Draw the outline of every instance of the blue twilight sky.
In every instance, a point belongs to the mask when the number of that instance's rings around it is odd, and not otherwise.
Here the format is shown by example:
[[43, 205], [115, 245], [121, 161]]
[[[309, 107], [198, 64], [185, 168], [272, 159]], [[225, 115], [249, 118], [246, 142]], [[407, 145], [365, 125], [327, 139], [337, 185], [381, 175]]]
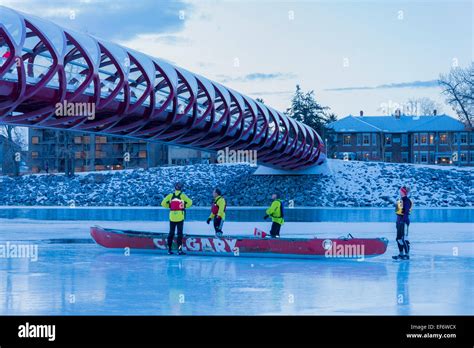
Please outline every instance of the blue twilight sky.
[[[232, 1], [206, 0], [193, 1], [135, 0], [0, 0], [0, 4], [52, 20], [58, 24], [95, 35], [170, 61], [251, 96], [263, 98], [267, 104], [283, 111], [288, 107], [296, 84], [300, 84], [304, 90], [314, 90], [319, 101], [340, 116], [357, 113], [363, 109], [366, 115], [381, 113], [380, 106], [401, 104], [410, 98], [430, 97], [442, 104], [444, 100], [436, 83], [439, 74], [449, 71], [453, 66], [467, 66], [473, 59], [473, 4], [472, 0], [386, 1], [320, 1], [236, 0]], [[453, 111], [443, 104], [440, 111], [453, 115]]]

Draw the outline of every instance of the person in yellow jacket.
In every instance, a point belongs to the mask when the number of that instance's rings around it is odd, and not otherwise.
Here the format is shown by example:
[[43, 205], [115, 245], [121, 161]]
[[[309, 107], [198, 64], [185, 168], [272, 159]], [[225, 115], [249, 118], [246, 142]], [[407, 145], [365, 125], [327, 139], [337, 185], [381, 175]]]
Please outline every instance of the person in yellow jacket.
[[208, 225], [213, 219], [214, 230], [215, 228], [215, 233], [217, 237], [221, 237], [223, 234], [222, 228], [225, 220], [226, 202], [219, 188], [216, 188], [213, 192], [213, 198], [214, 196], [213, 202], [211, 208], [211, 213], [209, 217], [206, 221]]
[[268, 217], [272, 217], [272, 224], [270, 234], [272, 238], [280, 238], [280, 231], [281, 227], [284, 223], [284, 207], [283, 202], [279, 199], [279, 195], [275, 192], [272, 196], [273, 201], [270, 207], [266, 210], [266, 214], [264, 217], [265, 221]]
[[170, 209], [169, 217], [170, 223], [170, 229], [167, 240], [168, 244], [168, 254], [173, 254], [172, 249], [172, 245], [176, 229], [177, 229], [178, 233], [177, 239], [178, 251], [178, 255], [183, 255], [182, 245], [184, 224], [185, 214], [185, 209], [192, 206], [192, 201], [187, 195], [182, 192], [183, 184], [179, 183], [176, 183], [174, 193], [171, 193], [166, 196], [161, 203], [162, 207]]

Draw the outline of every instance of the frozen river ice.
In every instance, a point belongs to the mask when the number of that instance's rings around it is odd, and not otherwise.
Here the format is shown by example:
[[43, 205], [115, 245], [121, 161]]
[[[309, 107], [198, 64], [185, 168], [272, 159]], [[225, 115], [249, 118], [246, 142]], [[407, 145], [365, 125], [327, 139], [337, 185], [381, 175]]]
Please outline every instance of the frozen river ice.
[[[236, 257], [168, 256], [133, 251], [128, 256], [121, 250], [116, 251], [105, 249], [93, 243], [89, 236], [89, 227], [94, 224], [110, 227], [157, 231], [166, 231], [166, 223], [143, 222], [79, 221], [48, 221], [21, 219], [0, 219], [0, 246], [24, 244], [38, 248], [38, 260], [23, 258], [0, 258], [0, 315], [250, 315], [273, 314], [341, 315], [350, 314], [421, 315], [474, 315], [474, 225], [467, 223], [413, 223], [410, 229], [413, 254], [411, 261], [395, 262], [390, 257], [395, 254], [394, 227], [393, 223], [287, 223], [281, 234], [327, 237], [337, 237], [350, 233], [357, 237], [385, 237], [390, 240], [389, 249], [385, 255], [360, 262], [348, 260], [318, 260], [262, 259]], [[268, 230], [268, 223], [228, 222], [224, 231], [229, 234], [250, 234], [255, 226]], [[200, 222], [188, 222], [187, 231], [209, 233], [209, 226]]]

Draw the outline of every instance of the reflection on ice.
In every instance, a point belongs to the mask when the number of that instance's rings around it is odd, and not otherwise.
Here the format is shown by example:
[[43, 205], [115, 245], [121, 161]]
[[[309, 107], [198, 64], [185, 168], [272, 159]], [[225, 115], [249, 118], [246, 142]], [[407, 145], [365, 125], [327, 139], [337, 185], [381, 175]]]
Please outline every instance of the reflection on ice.
[[[471, 225], [466, 223], [414, 223], [411, 237], [413, 255], [410, 261], [392, 261], [391, 256], [397, 252], [393, 239], [393, 224], [377, 223], [287, 223], [285, 233], [290, 234], [315, 231], [334, 237], [352, 232], [360, 237], [385, 237], [390, 239], [389, 249], [385, 255], [360, 262], [355, 260], [315, 260], [242, 258], [238, 257], [170, 256], [132, 250], [128, 257], [123, 251], [108, 250], [92, 243], [88, 235], [89, 223], [70, 221], [45, 222], [24, 220], [2, 220], [1, 243], [17, 241], [38, 245], [38, 258], [37, 263], [25, 258], [0, 258], [0, 315], [42, 315], [103, 315], [107, 314], [126, 315], [195, 315], [199, 314], [212, 315], [310, 314], [315, 315], [363, 314], [412, 315], [434, 314], [473, 315], [474, 311], [473, 295], [474, 289], [474, 240]], [[121, 222], [107, 222], [107, 226], [148, 230], [160, 229], [160, 223]], [[257, 223], [228, 223], [229, 234], [249, 230]], [[188, 228], [198, 223], [190, 222]]]
[[166, 256], [133, 251], [128, 257], [121, 251], [109, 251], [92, 244], [40, 244], [40, 259], [34, 263], [20, 259], [8, 259], [3, 262], [0, 271], [0, 314], [114, 314], [119, 315], [142, 314], [192, 315], [201, 314], [382, 314], [473, 314], [472, 291], [473, 258], [433, 257], [426, 255], [415, 256], [410, 262], [394, 262], [385, 257], [360, 262], [348, 260], [299, 260]]

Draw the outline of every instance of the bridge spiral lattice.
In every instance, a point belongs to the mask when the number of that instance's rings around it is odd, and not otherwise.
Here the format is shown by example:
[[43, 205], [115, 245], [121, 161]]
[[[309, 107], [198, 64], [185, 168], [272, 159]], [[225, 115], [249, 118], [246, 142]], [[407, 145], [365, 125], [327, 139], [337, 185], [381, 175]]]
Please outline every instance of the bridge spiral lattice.
[[[85, 34], [62, 28], [52, 23], [33, 16], [17, 12], [5, 7], [0, 7], [0, 123], [21, 126], [69, 130], [135, 138], [153, 142], [162, 142], [205, 150], [216, 151], [228, 148], [234, 150], [256, 150], [259, 163], [283, 169], [299, 169], [322, 163], [325, 159], [323, 142], [316, 131], [304, 124], [294, 120], [271, 108], [231, 89], [162, 60]], [[75, 114], [58, 114], [58, 105], [64, 105], [63, 111], [74, 105]], [[79, 112], [80, 105], [94, 107], [94, 114]]]

